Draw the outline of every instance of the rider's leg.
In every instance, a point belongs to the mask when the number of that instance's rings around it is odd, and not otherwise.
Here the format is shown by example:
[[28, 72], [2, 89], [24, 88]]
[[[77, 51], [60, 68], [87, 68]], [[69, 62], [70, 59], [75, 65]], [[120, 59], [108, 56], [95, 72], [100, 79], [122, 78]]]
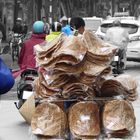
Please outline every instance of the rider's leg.
[[126, 55], [126, 51], [127, 50], [123, 49], [121, 51], [121, 57], [120, 61], [121, 63], [121, 67], [123, 70], [126, 69], [126, 64], [127, 60]]
[[118, 69], [120, 74], [123, 73], [124, 67], [124, 61], [123, 63], [124, 55], [124, 51], [125, 53], [124, 49], [119, 49], [118, 54], [119, 58], [119, 62]]

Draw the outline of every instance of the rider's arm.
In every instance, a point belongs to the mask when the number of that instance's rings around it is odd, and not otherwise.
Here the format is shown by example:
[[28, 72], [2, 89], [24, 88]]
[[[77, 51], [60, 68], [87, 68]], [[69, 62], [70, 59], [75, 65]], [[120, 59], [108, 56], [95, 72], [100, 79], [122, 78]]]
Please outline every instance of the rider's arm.
[[124, 30], [122, 34], [122, 43], [124, 48], [127, 49], [127, 47], [129, 40], [129, 36], [128, 31]]

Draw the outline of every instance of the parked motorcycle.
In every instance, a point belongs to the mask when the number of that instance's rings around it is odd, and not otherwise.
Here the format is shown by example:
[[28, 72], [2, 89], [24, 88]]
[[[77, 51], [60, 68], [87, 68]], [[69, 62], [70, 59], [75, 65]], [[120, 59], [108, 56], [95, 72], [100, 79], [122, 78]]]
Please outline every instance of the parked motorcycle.
[[33, 93], [33, 81], [38, 77], [38, 73], [37, 70], [33, 69], [27, 69], [23, 71], [20, 76], [21, 77], [20, 80], [17, 85], [17, 92], [18, 102], [15, 102], [16, 107], [19, 109], [20, 109], [20, 108], [24, 103]]

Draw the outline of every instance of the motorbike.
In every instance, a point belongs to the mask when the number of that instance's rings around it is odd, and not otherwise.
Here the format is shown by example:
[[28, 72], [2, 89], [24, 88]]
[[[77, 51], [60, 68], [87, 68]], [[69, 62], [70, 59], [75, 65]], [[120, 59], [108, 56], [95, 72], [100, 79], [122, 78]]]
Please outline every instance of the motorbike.
[[12, 36], [9, 44], [10, 46], [10, 47], [12, 58], [13, 63], [17, 58], [18, 60], [20, 49], [21, 48], [24, 36], [23, 34], [19, 34], [15, 33], [10, 36]]
[[18, 109], [22, 108], [21, 107], [24, 103], [33, 93], [33, 81], [38, 77], [38, 73], [36, 69], [27, 69], [23, 71], [20, 76], [20, 79], [17, 85], [17, 92], [18, 102], [15, 102], [15, 104], [17, 108]]
[[113, 56], [113, 60], [111, 62], [112, 70], [114, 75], [122, 74], [124, 71], [124, 61], [123, 63], [124, 55], [124, 50], [118, 49], [118, 50], [114, 57]]

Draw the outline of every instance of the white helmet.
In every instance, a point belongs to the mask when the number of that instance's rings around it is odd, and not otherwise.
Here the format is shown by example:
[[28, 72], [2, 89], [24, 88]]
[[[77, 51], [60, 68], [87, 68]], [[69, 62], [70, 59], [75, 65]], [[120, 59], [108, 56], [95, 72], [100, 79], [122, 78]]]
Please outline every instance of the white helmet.
[[15, 20], [19, 21], [22, 21], [22, 18], [19, 17]]
[[60, 22], [64, 21], [68, 21], [68, 18], [65, 16], [63, 16], [60, 20]]
[[62, 27], [62, 24], [59, 22], [54, 22], [52, 25], [52, 31], [55, 32], [60, 32]]

